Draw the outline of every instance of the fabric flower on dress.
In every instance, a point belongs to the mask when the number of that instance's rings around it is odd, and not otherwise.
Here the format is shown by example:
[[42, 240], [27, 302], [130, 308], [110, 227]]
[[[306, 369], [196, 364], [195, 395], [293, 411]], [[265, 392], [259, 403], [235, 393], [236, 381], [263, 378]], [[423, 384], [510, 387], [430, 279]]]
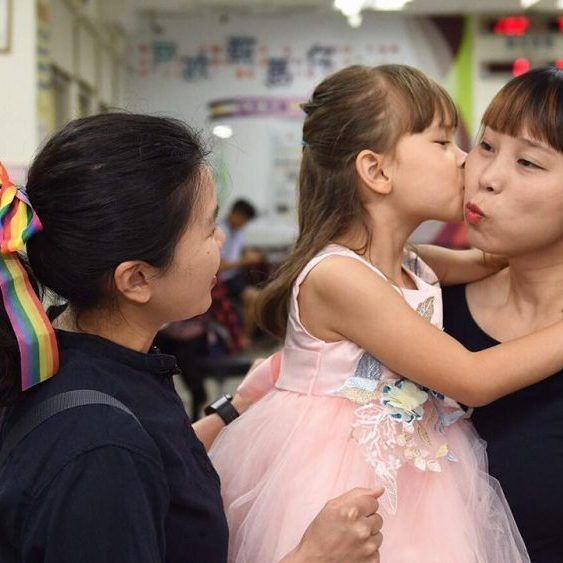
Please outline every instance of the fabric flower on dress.
[[428, 393], [424, 391], [418, 386], [405, 378], [394, 382], [389, 382], [384, 385], [381, 390], [381, 402], [388, 411], [391, 418], [398, 421], [408, 423], [422, 419], [424, 412], [423, 404], [428, 400]]
[[426, 299], [417, 306], [416, 312], [422, 317], [431, 323], [434, 312], [434, 297], [432, 296]]
[[377, 390], [379, 381], [383, 372], [383, 368], [381, 363], [377, 359], [367, 352], [365, 352], [360, 359], [353, 376], [348, 378], [340, 388], [334, 393], [344, 397], [355, 403], [363, 405], [377, 400], [378, 396]]

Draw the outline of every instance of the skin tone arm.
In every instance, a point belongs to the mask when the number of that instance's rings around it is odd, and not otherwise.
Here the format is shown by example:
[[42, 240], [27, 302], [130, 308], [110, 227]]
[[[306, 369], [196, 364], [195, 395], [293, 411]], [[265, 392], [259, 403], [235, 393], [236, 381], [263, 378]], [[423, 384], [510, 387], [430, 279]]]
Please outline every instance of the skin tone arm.
[[[220, 432], [225, 426], [223, 420], [216, 414], [211, 414], [195, 422], [192, 426], [198, 438], [202, 443], [207, 451], [209, 450], [215, 439]], [[241, 397], [239, 393], [233, 397], [232, 403], [239, 414], [243, 414], [254, 401]]]
[[532, 334], [479, 352], [470, 352], [454, 339], [429, 323], [414, 311], [390, 283], [353, 258], [334, 256], [326, 259], [313, 269], [301, 287], [299, 301], [302, 322], [311, 333], [324, 341], [350, 340], [371, 353], [392, 370], [419, 384], [433, 389], [469, 406], [482, 406], [519, 389], [529, 386], [554, 374], [563, 368], [563, 321]]
[[490, 254], [477, 249], [461, 250], [455, 250], [433, 245], [415, 245], [415, 251], [419, 257], [432, 268], [439, 280], [441, 285], [453, 285], [478, 281], [509, 265], [506, 258], [502, 256]]
[[[212, 414], [197, 421], [192, 426], [198, 438], [202, 443], [208, 452], [215, 439], [225, 425], [222, 419], [216, 414]], [[241, 395], [240, 393], [236, 393], [232, 400], [232, 404], [241, 416], [259, 397], [249, 394]], [[257, 358], [252, 364], [244, 380], [241, 384], [242, 386], [246, 382], [250, 381], [249, 376], [257, 367], [265, 361], [263, 358]]]

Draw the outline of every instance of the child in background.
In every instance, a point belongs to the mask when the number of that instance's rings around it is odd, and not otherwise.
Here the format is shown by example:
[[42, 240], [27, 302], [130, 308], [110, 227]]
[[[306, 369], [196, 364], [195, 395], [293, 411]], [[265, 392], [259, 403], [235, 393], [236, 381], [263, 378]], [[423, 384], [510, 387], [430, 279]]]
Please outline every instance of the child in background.
[[[485, 447], [457, 402], [476, 407], [547, 377], [563, 367], [563, 347], [552, 344], [561, 340], [562, 322], [536, 333], [479, 353], [471, 353], [442, 331], [442, 301], [438, 281], [449, 284], [485, 275], [486, 268], [475, 262], [475, 253], [422, 248], [419, 256], [404, 250], [408, 237], [424, 220], [461, 221], [463, 214], [463, 169], [465, 155], [452, 140], [458, 117], [452, 101], [442, 88], [419, 71], [399, 64], [370, 68], [354, 65], [322, 81], [306, 105], [299, 189], [299, 236], [293, 253], [261, 295], [258, 313], [263, 327], [285, 339], [276, 387], [220, 435], [209, 452], [222, 481], [222, 492], [230, 530], [229, 561], [251, 563], [273, 561], [298, 539], [313, 514], [332, 496], [353, 486], [384, 486], [385, 537], [380, 558], [387, 563], [437, 562], [476, 563], [514, 563], [530, 560], [498, 483], [487, 474]], [[275, 358], [261, 367], [262, 374], [272, 368]]]

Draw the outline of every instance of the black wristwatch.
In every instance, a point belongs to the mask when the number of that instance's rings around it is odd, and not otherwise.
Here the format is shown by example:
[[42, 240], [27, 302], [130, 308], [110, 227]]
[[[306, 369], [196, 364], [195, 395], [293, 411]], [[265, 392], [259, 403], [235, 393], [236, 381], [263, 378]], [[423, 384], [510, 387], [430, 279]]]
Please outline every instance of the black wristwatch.
[[226, 425], [227, 425], [241, 415], [232, 404], [233, 396], [229, 394], [225, 394], [203, 409], [206, 415], [215, 414], [219, 415]]

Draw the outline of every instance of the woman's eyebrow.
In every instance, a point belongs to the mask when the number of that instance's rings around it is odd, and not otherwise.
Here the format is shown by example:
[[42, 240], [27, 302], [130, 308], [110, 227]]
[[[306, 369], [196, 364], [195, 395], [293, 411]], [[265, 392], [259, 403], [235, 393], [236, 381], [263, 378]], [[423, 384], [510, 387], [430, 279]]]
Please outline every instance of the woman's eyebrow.
[[525, 137], [518, 137], [518, 140], [522, 142], [526, 145], [531, 148], [539, 149], [550, 154], [553, 153], [553, 149], [550, 148], [552, 147], [547, 146], [544, 144]]

